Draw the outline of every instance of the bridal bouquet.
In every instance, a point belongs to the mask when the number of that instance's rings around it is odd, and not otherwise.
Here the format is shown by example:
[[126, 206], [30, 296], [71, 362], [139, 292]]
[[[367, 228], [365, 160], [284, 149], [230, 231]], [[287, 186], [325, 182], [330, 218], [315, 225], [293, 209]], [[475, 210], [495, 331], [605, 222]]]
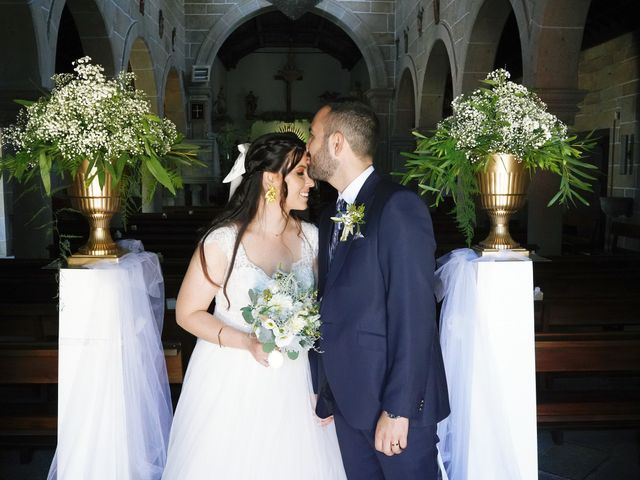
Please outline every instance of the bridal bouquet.
[[315, 342], [320, 336], [320, 324], [319, 305], [316, 299], [316, 292], [312, 290], [301, 287], [298, 281], [293, 273], [287, 273], [277, 270], [263, 290], [249, 290], [251, 304], [241, 309], [244, 319], [251, 327], [253, 332], [263, 346], [263, 350], [269, 353], [269, 365], [276, 368], [282, 365], [285, 353], [292, 360], [297, 359], [301, 351], [307, 351], [313, 347]]

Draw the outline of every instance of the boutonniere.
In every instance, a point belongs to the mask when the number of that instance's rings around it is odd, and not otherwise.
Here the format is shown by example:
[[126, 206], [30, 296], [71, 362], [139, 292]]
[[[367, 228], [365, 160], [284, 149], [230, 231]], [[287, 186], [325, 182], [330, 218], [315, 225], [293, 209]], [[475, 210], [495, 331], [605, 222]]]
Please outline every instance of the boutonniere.
[[358, 205], [354, 204], [350, 204], [345, 212], [335, 217], [331, 217], [331, 220], [338, 224], [343, 224], [343, 228], [340, 241], [346, 241], [350, 235], [353, 235], [355, 229], [355, 234], [358, 238], [362, 236], [360, 229], [361, 225], [364, 225], [365, 205], [363, 204]]

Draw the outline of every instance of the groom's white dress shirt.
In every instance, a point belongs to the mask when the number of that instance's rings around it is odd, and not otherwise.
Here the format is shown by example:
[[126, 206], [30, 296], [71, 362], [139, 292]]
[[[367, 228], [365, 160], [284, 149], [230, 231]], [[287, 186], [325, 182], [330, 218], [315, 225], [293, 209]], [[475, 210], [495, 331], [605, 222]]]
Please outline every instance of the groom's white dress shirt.
[[364, 184], [370, 175], [373, 173], [374, 169], [373, 165], [371, 165], [366, 169], [347, 186], [338, 196], [338, 200], [343, 199], [348, 205], [353, 204], [356, 200], [358, 194]]

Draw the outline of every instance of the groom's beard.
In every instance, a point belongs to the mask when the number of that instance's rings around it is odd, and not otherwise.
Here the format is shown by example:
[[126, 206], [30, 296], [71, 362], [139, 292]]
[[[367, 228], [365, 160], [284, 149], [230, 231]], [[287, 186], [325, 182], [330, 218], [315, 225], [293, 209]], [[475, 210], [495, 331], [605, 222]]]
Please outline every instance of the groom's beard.
[[308, 168], [308, 175], [315, 180], [318, 180], [328, 182], [331, 177], [337, 169], [338, 165], [337, 159], [335, 159], [330, 155], [328, 142], [325, 140], [316, 155], [311, 157], [311, 161]]

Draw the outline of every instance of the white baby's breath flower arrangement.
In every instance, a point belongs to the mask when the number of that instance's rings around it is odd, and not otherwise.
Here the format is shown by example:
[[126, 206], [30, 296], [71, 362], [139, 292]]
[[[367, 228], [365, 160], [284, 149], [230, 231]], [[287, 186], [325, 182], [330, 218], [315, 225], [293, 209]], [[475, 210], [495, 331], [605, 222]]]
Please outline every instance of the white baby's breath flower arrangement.
[[405, 172], [401, 173], [403, 183], [417, 181], [422, 194], [430, 192], [435, 195], [434, 206], [438, 205], [445, 195], [451, 195], [455, 203], [456, 220], [468, 243], [472, 240], [475, 221], [474, 195], [478, 193], [477, 174], [486, 170], [490, 154], [503, 153], [515, 155], [531, 173], [536, 170], [550, 171], [562, 177], [559, 190], [549, 203], [575, 203], [576, 199], [584, 204], [588, 203], [579, 191], [591, 191], [590, 182], [593, 178], [587, 171], [597, 168], [581, 160], [582, 155], [594, 146], [593, 139], [580, 140], [568, 135], [566, 125], [546, 110], [546, 106], [535, 93], [523, 86], [509, 81], [510, 73], [503, 69], [498, 69], [488, 74], [483, 82], [484, 86], [467, 95], [463, 94], [453, 100], [453, 115], [441, 121], [431, 137], [414, 132], [418, 140], [416, 151], [402, 154], [408, 158]]
[[299, 283], [294, 273], [286, 273], [278, 269], [263, 290], [249, 290], [251, 304], [241, 309], [243, 317], [262, 345], [265, 352], [269, 353], [269, 365], [275, 368], [283, 364], [283, 353], [293, 360], [297, 359], [300, 353], [313, 348], [316, 341], [320, 336], [320, 320], [319, 307], [314, 290], [302, 288]]
[[141, 176], [149, 177], [148, 188], [143, 194], [145, 201], [152, 197], [158, 182], [174, 194], [183, 185], [177, 168], [181, 165], [188, 166], [201, 163], [196, 160], [197, 147], [184, 143], [184, 139], [170, 120], [161, 118], [151, 113], [149, 101], [144, 93], [134, 87], [135, 74], [123, 72], [113, 79], [107, 79], [102, 66], [93, 64], [90, 57], [84, 57], [74, 62], [74, 74], [58, 74], [53, 76], [55, 86], [49, 95], [34, 101], [16, 101], [25, 107], [18, 113], [17, 123], [3, 130], [3, 142], [16, 153], [2, 160], [1, 167], [20, 181], [28, 180], [38, 173], [48, 195], [51, 191], [51, 173], [76, 175], [80, 166], [85, 159], [89, 161], [89, 182], [97, 176], [102, 187], [107, 173], [112, 176], [114, 186], [118, 186], [125, 199], [125, 208], [129, 197], [139, 188]]

